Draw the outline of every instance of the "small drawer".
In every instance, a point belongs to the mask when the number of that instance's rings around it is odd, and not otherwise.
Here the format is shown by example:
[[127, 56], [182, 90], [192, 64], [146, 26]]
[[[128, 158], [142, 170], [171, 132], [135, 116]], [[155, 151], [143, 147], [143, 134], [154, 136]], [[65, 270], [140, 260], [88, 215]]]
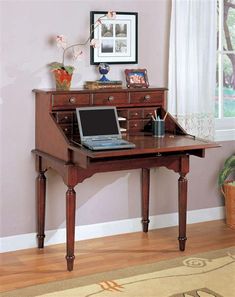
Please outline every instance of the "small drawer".
[[75, 113], [71, 112], [57, 112], [56, 115], [56, 119], [57, 123], [72, 123], [73, 121], [73, 114]]
[[142, 91], [138, 92], [132, 92], [131, 95], [131, 103], [142, 103], [147, 104], [158, 103], [159, 105], [163, 105], [164, 101], [164, 93], [161, 91], [150, 92], [146, 91]]
[[61, 124], [60, 126], [63, 131], [66, 135], [71, 135], [72, 133], [72, 125], [66, 124]]
[[129, 116], [128, 118], [130, 119], [141, 118], [143, 117], [143, 113], [142, 109], [138, 108], [140, 109], [130, 109], [129, 112]]
[[52, 106], [55, 107], [62, 107], [60, 106], [70, 107], [75, 106], [73, 107], [80, 106], [89, 105], [90, 101], [90, 97], [89, 94], [73, 94], [69, 95], [65, 94], [66, 95], [54, 95], [52, 99]]
[[128, 110], [124, 109], [122, 110], [117, 110], [118, 116], [121, 117], [126, 118], [127, 120], [128, 116]]
[[150, 109], [144, 109], [144, 118], [147, 119], [151, 119], [152, 116], [154, 116], [154, 110], [155, 112], [156, 108], [150, 108], [152, 109], [148, 108]]
[[129, 121], [128, 122], [128, 130], [131, 131], [135, 130], [142, 131], [144, 127], [144, 121], [142, 120], [131, 120]]
[[128, 102], [128, 93], [122, 93], [117, 92], [115, 93], [98, 93], [94, 94], [93, 103], [95, 105], [118, 105], [127, 104]]

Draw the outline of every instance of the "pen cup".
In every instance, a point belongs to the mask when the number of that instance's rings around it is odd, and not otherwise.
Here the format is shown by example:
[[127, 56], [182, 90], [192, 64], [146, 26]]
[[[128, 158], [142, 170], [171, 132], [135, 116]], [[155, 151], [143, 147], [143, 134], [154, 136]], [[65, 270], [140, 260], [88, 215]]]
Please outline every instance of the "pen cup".
[[164, 137], [165, 135], [165, 121], [163, 120], [154, 120], [156, 121], [152, 121], [152, 133], [154, 137]]

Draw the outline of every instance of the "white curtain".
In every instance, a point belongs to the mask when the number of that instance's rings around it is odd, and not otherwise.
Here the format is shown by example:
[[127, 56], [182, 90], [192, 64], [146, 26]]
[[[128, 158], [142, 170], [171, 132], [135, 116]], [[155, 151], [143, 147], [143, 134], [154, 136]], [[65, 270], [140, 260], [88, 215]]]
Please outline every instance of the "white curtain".
[[172, 0], [169, 61], [169, 78], [168, 109], [171, 114], [175, 116], [188, 133], [203, 138], [212, 139], [214, 134], [214, 101], [216, 82], [216, 34], [217, 4], [216, 0]]

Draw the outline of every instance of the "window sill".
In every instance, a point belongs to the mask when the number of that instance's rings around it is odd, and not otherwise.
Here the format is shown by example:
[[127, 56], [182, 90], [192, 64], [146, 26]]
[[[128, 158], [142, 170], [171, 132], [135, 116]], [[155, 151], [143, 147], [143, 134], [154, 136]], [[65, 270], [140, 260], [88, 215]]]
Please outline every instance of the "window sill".
[[226, 129], [222, 130], [222, 129], [220, 130], [216, 130], [215, 133], [215, 141], [230, 141], [235, 140], [235, 129]]

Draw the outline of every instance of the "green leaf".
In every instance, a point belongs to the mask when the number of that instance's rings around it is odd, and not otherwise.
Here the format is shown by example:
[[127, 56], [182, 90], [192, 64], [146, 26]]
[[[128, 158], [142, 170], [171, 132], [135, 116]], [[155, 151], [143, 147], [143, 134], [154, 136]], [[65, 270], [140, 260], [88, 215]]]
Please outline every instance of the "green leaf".
[[233, 155], [228, 158], [226, 160], [224, 164], [224, 166], [228, 167], [232, 167], [235, 168], [235, 155]]
[[66, 73], [67, 71], [69, 75], [70, 73], [70, 75], [74, 73], [73, 72], [75, 68], [72, 66], [64, 66], [64, 68], [66, 71]]
[[62, 63], [57, 62], [53, 62], [49, 64], [49, 66], [51, 69], [52, 70], [62, 69], [64, 66]]
[[223, 167], [219, 173], [218, 182], [219, 186], [221, 187], [227, 179], [235, 170], [235, 155], [233, 155], [226, 159]]
[[64, 70], [69, 74], [71, 75], [71, 73], [72, 75], [75, 68], [74, 67], [69, 65], [70, 66], [64, 66], [64, 64], [57, 62], [53, 62], [49, 64], [49, 68], [50, 67], [52, 71], [55, 70], [63, 69]]

